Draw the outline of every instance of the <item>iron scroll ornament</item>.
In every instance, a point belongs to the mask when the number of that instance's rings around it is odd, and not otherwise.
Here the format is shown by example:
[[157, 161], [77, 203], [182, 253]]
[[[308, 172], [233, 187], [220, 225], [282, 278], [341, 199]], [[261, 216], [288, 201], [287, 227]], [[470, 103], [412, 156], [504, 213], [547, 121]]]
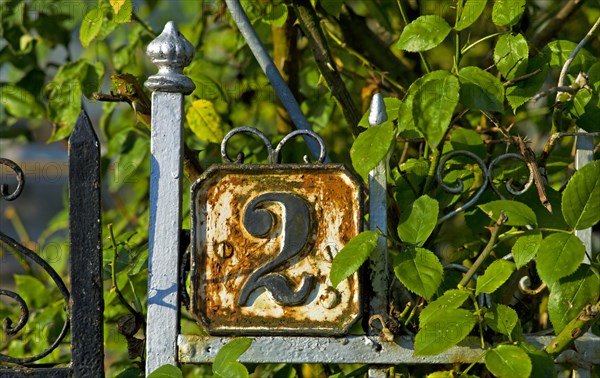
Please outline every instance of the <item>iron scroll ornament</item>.
[[[5, 245], [14, 252], [38, 265], [51, 277], [63, 298], [65, 304], [65, 308], [68, 308], [70, 294], [66, 286], [61, 278], [55, 270], [44, 260], [34, 252], [20, 244], [16, 241], [8, 236], [0, 232], [0, 244]], [[5, 296], [15, 300], [18, 304], [21, 312], [17, 324], [13, 327], [13, 321], [8, 317], [4, 319], [2, 324], [3, 332], [8, 336], [14, 336], [25, 327], [29, 318], [29, 310], [27, 304], [23, 298], [16, 292], [4, 289], [0, 289], [0, 296]], [[53, 342], [45, 350], [34, 356], [23, 358], [13, 357], [0, 353], [0, 362], [11, 363], [23, 365], [37, 361], [45, 357], [58, 347], [68, 332], [70, 323], [69, 314], [67, 310], [66, 319], [59, 334]], [[15, 173], [17, 180], [17, 187], [10, 195], [8, 191], [8, 186], [4, 184], [0, 185], [0, 194], [3, 200], [11, 201], [17, 199], [20, 195], [23, 189], [25, 181], [25, 177], [21, 168], [15, 163], [8, 159], [0, 158], [0, 164], [8, 167]]]
[[[221, 154], [224, 161], [231, 163], [244, 164], [244, 153], [239, 153], [235, 161], [230, 158], [226, 149], [228, 141], [235, 135], [241, 133], [253, 134], [259, 137], [262, 141], [267, 149], [269, 164], [277, 164], [281, 163], [281, 152], [285, 144], [290, 140], [297, 136], [304, 135], [311, 137], [318, 142], [320, 149], [318, 161], [319, 163], [323, 163], [326, 158], [326, 150], [324, 142], [320, 136], [312, 131], [306, 130], [296, 130], [288, 134], [280, 141], [278, 145], [274, 148], [269, 140], [262, 132], [255, 128], [246, 126], [242, 126], [231, 130], [223, 139], [221, 145]], [[304, 156], [305, 163], [310, 163], [308, 157]]]

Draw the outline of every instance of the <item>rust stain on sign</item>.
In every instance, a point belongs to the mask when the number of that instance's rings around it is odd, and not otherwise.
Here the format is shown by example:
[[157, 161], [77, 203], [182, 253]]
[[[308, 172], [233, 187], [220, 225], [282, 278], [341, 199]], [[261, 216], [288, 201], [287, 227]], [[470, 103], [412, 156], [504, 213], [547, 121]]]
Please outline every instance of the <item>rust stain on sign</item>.
[[362, 219], [362, 190], [360, 185], [342, 165], [224, 165], [211, 168], [192, 186], [192, 310], [210, 334], [255, 334], [341, 335], [345, 333], [361, 313], [359, 274], [354, 274], [334, 289], [331, 285], [329, 274], [333, 257], [350, 239], [361, 231]]

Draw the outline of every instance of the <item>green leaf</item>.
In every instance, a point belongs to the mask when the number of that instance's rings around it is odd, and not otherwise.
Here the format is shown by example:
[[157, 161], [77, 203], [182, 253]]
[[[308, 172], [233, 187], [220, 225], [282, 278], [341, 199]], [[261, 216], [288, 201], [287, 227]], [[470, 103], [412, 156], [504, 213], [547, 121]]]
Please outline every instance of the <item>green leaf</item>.
[[532, 363], [527, 353], [517, 346], [511, 345], [499, 345], [489, 350], [488, 350], [485, 356], [485, 364], [488, 370], [498, 378], [521, 378], [519, 377], [528, 378], [532, 370]]
[[195, 135], [201, 140], [214, 143], [220, 143], [224, 137], [224, 130], [220, 117], [211, 101], [201, 99], [193, 102], [191, 107], [189, 107], [186, 113], [186, 119], [190, 128]]
[[445, 78], [449, 75], [449, 71], [439, 70], [420, 77], [411, 84], [406, 95], [398, 108], [398, 132], [406, 134], [417, 134], [416, 137], [423, 136], [417, 132], [413, 115], [413, 105], [415, 96], [421, 89], [426, 82], [434, 80], [440, 80]]
[[29, 275], [19, 275], [15, 274], [14, 278], [17, 291], [22, 297], [29, 307], [40, 308], [45, 306], [51, 298], [47, 295], [43, 295], [49, 291], [41, 281], [34, 277]]
[[355, 273], [377, 247], [378, 235], [377, 231], [365, 231], [352, 238], [334, 257], [330, 273], [330, 277], [333, 287], [337, 287], [339, 283], [351, 275]]
[[397, 277], [409, 290], [426, 299], [431, 298], [436, 292], [442, 281], [443, 275], [443, 267], [438, 258], [434, 253], [426, 249], [420, 248], [408, 248], [400, 253], [394, 260], [394, 271]]
[[80, 31], [79, 37], [83, 47], [88, 47], [91, 43], [101, 31], [104, 19], [104, 15], [101, 7], [95, 7], [86, 14], [82, 21]]
[[439, 45], [446, 37], [450, 33], [451, 28], [444, 19], [436, 15], [425, 15], [419, 17], [407, 25], [404, 29], [396, 46], [399, 49], [411, 52], [417, 52], [429, 50]]
[[[556, 40], [548, 43], [542, 50], [542, 55], [552, 69], [561, 69], [564, 65], [569, 57], [576, 47], [578, 43], [566, 40]], [[597, 58], [586, 49], [581, 49], [572, 62], [570, 66], [570, 72], [587, 71], [593, 64], [597, 63]]]
[[542, 235], [540, 231], [535, 231], [534, 233], [522, 236], [518, 238], [516, 242], [513, 246], [511, 251], [513, 255], [516, 266], [520, 268], [524, 266], [535, 257], [539, 249], [540, 245], [542, 241]]
[[335, 18], [339, 18], [340, 13], [344, 0], [319, 0], [318, 2], [321, 7], [329, 14], [335, 17]]
[[453, 130], [451, 134], [450, 145], [446, 145], [443, 154], [447, 153], [453, 150], [467, 150], [475, 154], [483, 159], [485, 159], [487, 152], [487, 148], [483, 142], [480, 134], [473, 130], [464, 128], [461, 127]]
[[351, 147], [350, 154], [354, 168], [363, 178], [367, 177], [369, 171], [376, 167], [387, 155], [391, 148], [395, 136], [393, 123], [387, 122], [379, 126], [375, 126], [371, 127], [364, 132], [360, 134]]
[[503, 104], [505, 92], [502, 83], [494, 76], [488, 72], [474, 66], [463, 67], [459, 72], [460, 88], [460, 93], [461, 103], [467, 107], [478, 110], [487, 110], [495, 112], [502, 112], [504, 108]]
[[168, 364], [160, 367], [153, 372], [151, 374], [146, 377], [148, 378], [183, 378], [183, 373], [178, 367]]
[[419, 322], [421, 327], [425, 324], [440, 311], [444, 311], [448, 309], [456, 309], [463, 305], [463, 304], [470, 296], [468, 291], [456, 289], [448, 290], [441, 296], [421, 310], [419, 317]]
[[427, 323], [423, 324], [415, 337], [414, 354], [418, 356], [436, 355], [448, 349], [457, 344], [465, 338], [470, 333], [477, 321], [477, 317], [471, 311], [463, 309], [448, 309], [443, 311], [439, 311], [428, 319]]
[[519, 342], [518, 346], [525, 351], [528, 355], [532, 363], [532, 371], [530, 377], [533, 378], [539, 378], [556, 377], [556, 374], [554, 370], [554, 359], [544, 350], [531, 345], [524, 342]]
[[516, 311], [509, 307], [505, 305], [499, 304], [495, 304], [490, 310], [486, 312], [484, 318], [486, 323], [490, 328], [496, 332], [509, 336], [519, 321]]
[[113, 21], [119, 23], [123, 23], [131, 21], [132, 14], [133, 12], [133, 8], [131, 0], [111, 0], [109, 1], [114, 13]]
[[600, 279], [589, 265], [581, 265], [574, 273], [559, 280], [551, 289], [548, 305], [549, 316], [556, 333], [560, 333], [569, 322], [576, 317], [585, 306], [597, 302], [600, 295]]
[[437, 200], [433, 199], [426, 195], [420, 197], [414, 202], [401, 215], [397, 229], [399, 238], [405, 243], [422, 246], [431, 234], [436, 226], [439, 210], [439, 206]]
[[495, 25], [500, 26], [510, 26], [514, 25], [519, 22], [520, 19], [524, 12], [525, 8], [526, 0], [496, 0], [493, 7], [492, 14], [492, 20]]
[[81, 95], [91, 97], [93, 92], [99, 90], [104, 70], [103, 64], [99, 63], [93, 64], [84, 59], [68, 63], [60, 67], [52, 82], [47, 85], [45, 89], [48, 100], [48, 115], [50, 119], [57, 126], [48, 142], [60, 140], [69, 136], [81, 109]]
[[288, 15], [288, 9], [286, 3], [281, 3], [277, 4], [269, 3], [266, 8], [266, 12], [265, 16], [261, 18], [262, 21], [270, 25], [274, 25], [280, 27], [284, 25], [287, 19]]
[[43, 118], [45, 115], [45, 109], [35, 96], [28, 91], [23, 87], [11, 84], [6, 84], [2, 83], [0, 86], [0, 103], [11, 116], [18, 118]]
[[502, 210], [508, 219], [504, 224], [511, 226], [525, 226], [529, 225], [533, 226], [537, 226], [537, 219], [534, 212], [526, 205], [520, 202], [509, 200], [498, 200], [477, 206], [482, 210], [494, 221], [498, 220]]
[[483, 293], [490, 294], [494, 292], [505, 283], [512, 274], [515, 269], [515, 264], [507, 260], [499, 259], [491, 263], [486, 270], [483, 275], [478, 277], [476, 287], [476, 295]]
[[463, 4], [462, 12], [455, 26], [455, 30], [459, 31], [463, 30], [470, 26], [479, 18], [486, 6], [487, 0], [468, 0]]
[[600, 221], [600, 161], [593, 161], [580, 169], [576, 172], [569, 181], [566, 188], [563, 193], [562, 202], [562, 207], [563, 215], [568, 225], [574, 229], [578, 230], [587, 228], [592, 226]]
[[585, 247], [579, 238], [573, 234], [559, 233], [553, 233], [543, 239], [538, 251], [537, 260], [537, 270], [540, 277], [551, 289], [553, 284], [561, 278], [569, 275], [576, 271], [578, 267], [583, 260], [585, 253]]
[[546, 80], [548, 67], [544, 58], [539, 55], [528, 60], [526, 73], [532, 73], [539, 69], [540, 72], [524, 80], [518, 82], [513, 85], [506, 88], [506, 99], [515, 113], [516, 109], [531, 99], [535, 95], [536, 95]]
[[436, 148], [441, 141], [450, 123], [455, 108], [458, 103], [459, 95], [459, 83], [458, 79], [446, 71], [435, 71], [427, 75], [415, 92], [411, 110], [415, 126], [424, 136], [431, 148]]
[[212, 369], [214, 374], [219, 377], [226, 378], [245, 378], [249, 376], [247, 369], [241, 364], [237, 360], [250, 346], [252, 342], [252, 338], [235, 338], [221, 348], [215, 357]]
[[526, 73], [528, 65], [528, 58], [529, 52], [527, 40], [520, 34], [513, 35], [509, 33], [510, 34], [503, 34], [499, 39], [494, 50], [494, 61], [501, 74], [507, 79], [512, 79]]

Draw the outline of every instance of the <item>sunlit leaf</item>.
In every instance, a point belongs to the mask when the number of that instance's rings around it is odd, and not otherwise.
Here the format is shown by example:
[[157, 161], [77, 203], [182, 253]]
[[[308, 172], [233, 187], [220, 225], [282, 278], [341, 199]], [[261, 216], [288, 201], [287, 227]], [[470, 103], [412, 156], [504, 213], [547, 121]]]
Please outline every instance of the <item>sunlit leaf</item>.
[[104, 18], [103, 11], [101, 7], [93, 7], [85, 16], [82, 21], [79, 37], [81, 43], [84, 47], [88, 47], [91, 43], [101, 31]]
[[415, 338], [414, 354], [422, 356], [433, 355], [439, 354], [457, 344], [465, 338], [470, 333], [477, 321], [477, 317], [470, 311], [465, 309], [447, 309], [438, 311], [435, 315], [431, 316], [426, 323], [422, 325]]
[[407, 209], [402, 213], [398, 225], [398, 236], [403, 242], [420, 246], [426, 241], [435, 228], [439, 211], [439, 206], [437, 200], [433, 199], [426, 195], [420, 197]]
[[542, 240], [537, 256], [537, 270], [540, 277], [551, 288], [556, 281], [563, 277], [567, 276], [576, 271], [578, 267], [583, 260], [585, 253], [585, 247], [579, 238], [573, 234], [559, 233], [553, 233]]
[[237, 360], [250, 346], [252, 342], [252, 338], [235, 338], [229, 342], [220, 349], [215, 357], [212, 369], [214, 374], [218, 377], [225, 378], [247, 378], [249, 375], [247, 369], [241, 364]]
[[183, 378], [183, 374], [181, 370], [177, 367], [172, 365], [167, 364], [160, 367], [154, 371], [149, 375], [148, 374], [148, 378]]
[[479, 18], [486, 6], [487, 0], [467, 0], [464, 4], [459, 18], [454, 28], [459, 31], [465, 29], [470, 26]]
[[569, 181], [566, 188], [563, 193], [562, 204], [563, 215], [567, 223], [574, 229], [584, 229], [592, 226], [600, 221], [600, 161], [593, 161], [578, 170]]
[[469, 292], [465, 290], [452, 289], [445, 292], [444, 294], [432, 302], [429, 303], [426, 307], [421, 310], [419, 317], [419, 322], [421, 326], [427, 323], [430, 318], [440, 311], [443, 311], [447, 309], [456, 309], [463, 305], [464, 303], [470, 296]]
[[492, 14], [492, 20], [495, 25], [500, 26], [511, 26], [516, 24], [521, 18], [525, 10], [526, 0], [496, 0], [493, 7]]
[[534, 212], [526, 205], [520, 202], [508, 200], [498, 200], [479, 205], [479, 208], [485, 212], [492, 220], [497, 221], [503, 211], [507, 218], [505, 224], [511, 226], [525, 226], [529, 225], [533, 226], [537, 225], [537, 219]]
[[485, 293], [490, 294], [496, 291], [512, 274], [515, 269], [515, 264], [502, 258], [491, 263], [485, 271], [484, 274], [478, 277], [476, 287], [476, 294]]
[[489, 371], [495, 376], [499, 378], [528, 378], [532, 370], [532, 363], [527, 353], [517, 346], [503, 344], [488, 350], [485, 356], [485, 364]]
[[520, 34], [513, 35], [513, 34], [508, 33], [501, 35], [494, 49], [494, 61], [498, 69], [506, 79], [512, 79], [526, 73], [528, 66], [528, 60], [529, 50], [527, 40]]
[[503, 105], [505, 92], [504, 87], [498, 78], [486, 71], [474, 66], [463, 67], [459, 72], [460, 88], [460, 102], [464, 105], [470, 108], [480, 110], [487, 110], [495, 112], [502, 112], [504, 108]]
[[434, 295], [442, 281], [443, 275], [443, 267], [436, 255], [432, 252], [422, 248], [408, 248], [400, 253], [395, 257], [393, 262], [395, 275], [409, 290], [427, 299]]
[[600, 295], [600, 278], [593, 271], [589, 265], [581, 265], [574, 273], [559, 280], [551, 289], [548, 305], [548, 310], [552, 324], [557, 334], [560, 333], [567, 324], [578, 315], [581, 310], [587, 305], [592, 304], [597, 302]]
[[386, 156], [392, 146], [394, 139], [394, 126], [391, 122], [387, 122], [379, 126], [372, 126], [358, 136], [351, 147], [350, 152], [352, 163], [357, 172], [364, 178], [368, 175], [369, 171], [376, 167]]
[[193, 133], [201, 140], [214, 143], [220, 143], [224, 136], [224, 130], [220, 117], [211, 101], [201, 99], [193, 102], [191, 107], [186, 111], [186, 119], [189, 126]]
[[446, 37], [450, 33], [451, 28], [444, 19], [436, 15], [426, 15], [419, 17], [407, 25], [402, 32], [399, 40], [395, 46], [400, 49], [411, 52], [425, 51], [433, 48], [439, 45]]
[[460, 86], [457, 78], [446, 71], [435, 71], [425, 76], [421, 83], [416, 89], [411, 109], [415, 127], [421, 132], [427, 141], [431, 148], [435, 148], [441, 142], [444, 135], [450, 124], [455, 109], [458, 103]]
[[377, 247], [378, 235], [377, 231], [364, 231], [350, 240], [334, 257], [330, 273], [330, 277], [333, 287], [337, 287], [339, 283], [351, 275], [355, 273]]
[[518, 323], [519, 319], [516, 311], [509, 307], [505, 305], [500, 304], [496, 304], [486, 312], [484, 317], [486, 324], [496, 332], [506, 335], [510, 335], [515, 327]]
[[518, 238], [516, 242], [513, 246], [511, 251], [513, 255], [516, 266], [520, 268], [524, 266], [535, 257], [539, 249], [540, 245], [542, 241], [542, 236], [541, 232], [537, 231], [531, 234], [524, 235]]

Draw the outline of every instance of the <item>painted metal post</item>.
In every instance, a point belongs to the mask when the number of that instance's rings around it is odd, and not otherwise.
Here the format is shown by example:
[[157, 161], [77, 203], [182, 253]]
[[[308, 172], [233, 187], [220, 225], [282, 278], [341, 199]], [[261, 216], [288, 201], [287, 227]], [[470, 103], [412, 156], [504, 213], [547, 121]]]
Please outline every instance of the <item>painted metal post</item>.
[[[385, 237], [379, 236], [376, 250], [369, 259], [370, 277], [373, 293], [369, 301], [369, 316], [379, 314], [385, 319], [388, 312], [389, 270], [388, 264], [387, 242]], [[376, 168], [369, 172], [369, 229], [375, 231], [379, 231], [386, 235], [387, 231], [387, 176], [386, 172], [387, 162], [387, 157], [380, 162]], [[369, 118], [369, 125], [376, 126], [380, 125], [387, 120], [387, 115], [385, 105], [381, 93], [376, 93], [373, 98], [371, 104]], [[387, 377], [387, 369], [381, 368], [370, 368], [368, 374], [370, 378], [380, 378]]]
[[[576, 145], [575, 168], [578, 170], [593, 160], [594, 140], [592, 136], [578, 136], [576, 139]], [[589, 228], [575, 231], [575, 235], [578, 236], [585, 246], [587, 253], [584, 259], [584, 264], [591, 264], [587, 254], [592, 255], [592, 227]], [[586, 132], [583, 130], [578, 128], [577, 132]]]
[[[590, 136], [576, 136], [575, 168], [578, 170], [582, 168], [587, 164], [593, 161], [594, 139]], [[584, 257], [583, 264], [590, 264], [590, 259], [593, 253], [592, 246], [592, 229], [590, 226], [589, 228], [575, 231], [575, 235], [581, 240], [585, 247], [586, 253]], [[573, 371], [573, 375], [578, 376], [582, 378], [591, 376], [591, 365], [590, 368], [579, 367]], [[584, 130], [578, 128], [577, 132], [585, 132]], [[592, 335], [591, 329], [589, 330], [587, 334]]]
[[69, 141], [69, 209], [70, 231], [70, 265], [71, 275], [70, 318], [72, 353], [72, 368], [74, 377], [104, 377], [103, 320], [104, 301], [103, 296], [100, 179], [100, 145], [86, 111], [81, 111]]
[[168, 22], [160, 35], [147, 46], [147, 54], [155, 65], [159, 67], [158, 73], [150, 77], [144, 85], [152, 91], [151, 138], [150, 214], [149, 246], [148, 305], [146, 339], [146, 375], [166, 364], [177, 365], [177, 339], [179, 332], [179, 307], [178, 284], [181, 211], [183, 136], [183, 96], [192, 92], [196, 88], [191, 80], [182, 74], [183, 68], [191, 63], [194, 53], [193, 46], [182, 36], [173, 22]]

